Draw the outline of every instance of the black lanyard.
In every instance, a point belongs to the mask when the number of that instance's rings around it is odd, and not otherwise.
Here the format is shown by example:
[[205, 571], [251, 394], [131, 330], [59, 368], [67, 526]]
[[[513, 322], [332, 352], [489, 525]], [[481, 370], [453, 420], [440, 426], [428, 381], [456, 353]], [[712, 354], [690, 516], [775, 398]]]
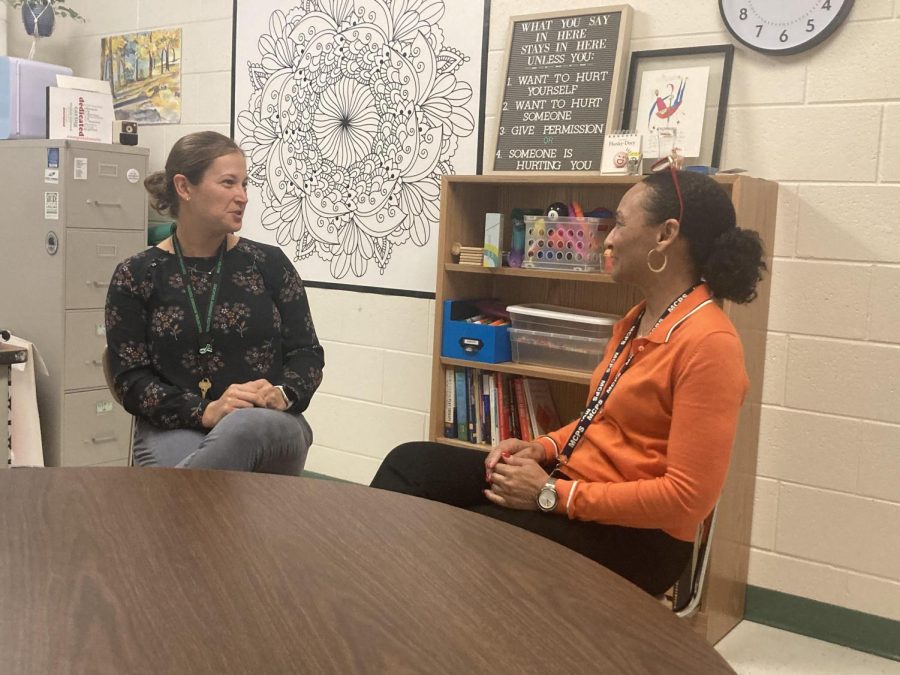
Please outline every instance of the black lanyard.
[[[615, 377], [607, 386], [612, 370], [638, 329], [644, 315], [643, 309], [617, 346], [590, 402], [561, 452], [558, 460], [560, 465], [565, 464], [581, 440], [586, 430], [607, 401], [622, 375], [628, 370], [632, 363], [635, 355], [633, 349]], [[664, 310], [648, 335], [659, 326], [668, 315], [686, 299], [698, 285], [694, 285], [685, 291]]]
[[198, 333], [198, 358], [200, 363], [202, 379], [197, 384], [204, 399], [211, 386], [211, 382], [208, 376], [208, 366], [212, 353], [211, 327], [215, 304], [221, 280], [224, 257], [227, 249], [227, 236], [223, 241], [220, 247], [214, 273], [206, 315], [205, 327], [202, 323], [192, 287], [191, 278], [186, 269], [181, 248], [176, 234], [173, 234], [172, 240], [176, 255], [182, 274]]

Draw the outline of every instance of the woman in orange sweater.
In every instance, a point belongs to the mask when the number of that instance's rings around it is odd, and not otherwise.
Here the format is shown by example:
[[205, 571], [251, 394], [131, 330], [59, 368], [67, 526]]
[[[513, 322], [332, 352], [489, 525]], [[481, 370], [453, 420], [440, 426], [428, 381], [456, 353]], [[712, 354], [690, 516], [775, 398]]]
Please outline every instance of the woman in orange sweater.
[[409, 443], [392, 450], [373, 479], [372, 486], [429, 498], [483, 513], [538, 533], [597, 561], [654, 595], [672, 586], [690, 557], [697, 526], [712, 510], [725, 480], [740, 407], [748, 385], [741, 343], [731, 322], [713, 300], [751, 301], [765, 265], [759, 236], [737, 227], [734, 208], [726, 193], [706, 175], [672, 170], [647, 177], [624, 194], [616, 214], [616, 226], [606, 239], [614, 281], [637, 285], [646, 297], [617, 324], [605, 353], [593, 375], [587, 407], [581, 418], [535, 441], [505, 440], [485, 455], [478, 451], [430, 443]]

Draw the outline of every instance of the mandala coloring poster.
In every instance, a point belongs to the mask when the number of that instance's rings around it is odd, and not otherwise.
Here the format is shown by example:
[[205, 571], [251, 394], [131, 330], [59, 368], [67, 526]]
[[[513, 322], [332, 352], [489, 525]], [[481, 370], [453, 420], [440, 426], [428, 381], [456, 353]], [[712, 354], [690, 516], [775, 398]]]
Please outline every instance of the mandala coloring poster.
[[279, 245], [293, 261], [305, 281], [327, 285], [375, 288], [391, 293], [434, 294], [441, 175], [477, 172], [484, 29], [488, 4], [481, 0], [451, 0], [240, 0], [235, 2], [233, 136], [247, 154], [250, 199], [241, 233], [252, 239]]

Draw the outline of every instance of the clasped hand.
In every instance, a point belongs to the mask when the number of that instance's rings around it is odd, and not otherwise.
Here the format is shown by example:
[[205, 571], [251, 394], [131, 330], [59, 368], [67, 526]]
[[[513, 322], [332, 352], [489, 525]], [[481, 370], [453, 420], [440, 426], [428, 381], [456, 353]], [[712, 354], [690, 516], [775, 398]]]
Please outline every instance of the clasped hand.
[[507, 439], [492, 449], [485, 460], [486, 480], [490, 487], [483, 492], [492, 503], [509, 508], [521, 510], [537, 510], [537, 495], [548, 479], [548, 474], [539, 464], [544, 458], [544, 448], [537, 442], [528, 442], [517, 439]]
[[285, 410], [287, 405], [280, 391], [266, 379], [260, 379], [250, 382], [230, 385], [219, 399], [211, 402], [205, 409], [201, 422], [204, 427], [212, 428], [224, 417], [235, 410], [243, 408], [262, 407], [277, 410]]

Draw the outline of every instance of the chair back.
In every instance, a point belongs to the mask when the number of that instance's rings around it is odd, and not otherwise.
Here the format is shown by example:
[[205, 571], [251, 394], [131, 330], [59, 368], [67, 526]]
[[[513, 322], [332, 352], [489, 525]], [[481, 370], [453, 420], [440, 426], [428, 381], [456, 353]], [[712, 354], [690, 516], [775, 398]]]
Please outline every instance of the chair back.
[[709, 560], [713, 534], [715, 526], [718, 503], [703, 522], [699, 525], [692, 555], [681, 576], [672, 588], [672, 608], [676, 615], [682, 618], [687, 618], [694, 615], [699, 609]]
[[[102, 362], [102, 367], [107, 386], [113, 398], [119, 405], [124, 407], [121, 399], [117, 392], [111, 367], [109, 352], [108, 348], [104, 347], [101, 360]], [[127, 466], [134, 466], [133, 448], [135, 427], [134, 419], [132, 416], [131, 421], [131, 428], [129, 436]]]
[[102, 366], [105, 379], [108, 388], [115, 401], [120, 405], [122, 405], [122, 401], [117, 392], [115, 386], [114, 378], [112, 372], [108, 347], [104, 347], [102, 355]]

